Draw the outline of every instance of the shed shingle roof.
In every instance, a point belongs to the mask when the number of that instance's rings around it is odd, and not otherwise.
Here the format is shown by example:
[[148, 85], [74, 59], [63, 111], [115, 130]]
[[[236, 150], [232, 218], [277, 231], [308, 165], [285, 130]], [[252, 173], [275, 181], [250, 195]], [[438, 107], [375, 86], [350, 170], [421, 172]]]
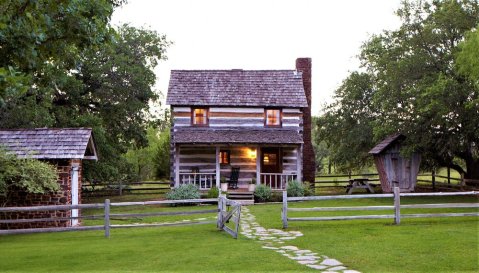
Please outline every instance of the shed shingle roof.
[[386, 138], [369, 151], [369, 155], [370, 154], [376, 155], [379, 154], [386, 149], [397, 140], [402, 140], [406, 138], [405, 136], [399, 133], [398, 133], [391, 135]]
[[237, 106], [258, 106], [281, 107], [308, 107], [304, 90], [301, 72], [293, 70], [172, 70], [171, 73], [166, 103], [170, 105]]
[[175, 143], [184, 144], [210, 144], [214, 143], [229, 144], [289, 144], [302, 144], [303, 140], [301, 134], [295, 130], [260, 130], [241, 128], [243, 129], [216, 129], [182, 128], [173, 133], [172, 141]]
[[45, 128], [38, 128], [36, 129], [28, 129], [0, 130], [0, 146], [10, 152], [22, 158], [51, 159], [97, 159], [96, 152], [92, 136], [92, 129], [88, 128], [65, 128], [61, 129]]

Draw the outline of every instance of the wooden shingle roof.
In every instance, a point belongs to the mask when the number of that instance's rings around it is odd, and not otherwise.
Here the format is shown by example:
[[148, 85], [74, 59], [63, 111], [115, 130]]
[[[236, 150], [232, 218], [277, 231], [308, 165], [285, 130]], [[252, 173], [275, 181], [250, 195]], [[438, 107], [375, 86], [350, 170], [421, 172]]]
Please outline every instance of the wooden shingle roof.
[[88, 128], [64, 128], [60, 129], [46, 128], [38, 128], [36, 129], [14, 129], [4, 130], [0, 129], [0, 148], [4, 149], [8, 152], [16, 155], [21, 158], [52, 159], [90, 159], [97, 160], [96, 148], [92, 136], [92, 129]]
[[369, 155], [370, 154], [376, 155], [379, 154], [385, 150], [391, 145], [397, 141], [402, 140], [404, 140], [406, 137], [403, 135], [399, 133], [398, 133], [391, 135], [386, 138], [369, 151]]
[[280, 107], [308, 107], [304, 90], [302, 78], [302, 73], [294, 70], [237, 70], [172, 70], [169, 85], [166, 103], [170, 105], [224, 106], [257, 106]]
[[182, 128], [175, 131], [172, 136], [172, 141], [175, 143], [188, 144], [255, 144], [302, 144], [303, 140], [302, 135], [296, 130], [277, 129], [271, 130], [264, 130], [242, 128], [240, 129], [214, 129], [208, 128], [204, 129], [200, 128]]

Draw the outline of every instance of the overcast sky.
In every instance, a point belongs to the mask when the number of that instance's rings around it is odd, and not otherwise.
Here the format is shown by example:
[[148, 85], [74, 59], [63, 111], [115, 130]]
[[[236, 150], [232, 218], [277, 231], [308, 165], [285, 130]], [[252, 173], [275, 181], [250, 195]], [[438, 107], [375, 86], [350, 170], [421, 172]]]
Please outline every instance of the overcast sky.
[[363, 42], [373, 34], [386, 30], [396, 29], [400, 22], [393, 12], [400, 6], [400, 0], [233, 0], [129, 0], [127, 4], [115, 11], [112, 20], [113, 24], [128, 23], [137, 27], [146, 27], [167, 35], [168, 39], [175, 43], [167, 50], [168, 60], [161, 63], [157, 70], [157, 87], [166, 97], [170, 69], [294, 69], [296, 57], [311, 57], [313, 64], [312, 82], [313, 86], [313, 116], [318, 114], [324, 102], [330, 102], [334, 91], [347, 76], [349, 71], [354, 71], [360, 66], [356, 57]]

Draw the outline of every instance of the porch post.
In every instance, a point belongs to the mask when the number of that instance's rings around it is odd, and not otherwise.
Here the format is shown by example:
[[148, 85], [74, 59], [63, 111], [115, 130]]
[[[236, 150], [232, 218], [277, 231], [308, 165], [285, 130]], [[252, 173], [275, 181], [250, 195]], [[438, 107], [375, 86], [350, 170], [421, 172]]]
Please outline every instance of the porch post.
[[261, 156], [260, 147], [261, 146], [257, 145], [256, 150], [256, 184], [259, 185], [261, 184], [261, 177], [260, 172]]
[[303, 145], [296, 147], [297, 155], [297, 181], [302, 182], [302, 165], [303, 167], [302, 160], [302, 149]]
[[180, 170], [179, 166], [180, 162], [179, 158], [180, 154], [180, 146], [178, 145], [176, 145], [175, 154], [175, 188], [177, 188], [179, 187], [180, 179], [179, 170]]
[[220, 147], [218, 146], [216, 146], [216, 151], [215, 155], [216, 161], [215, 165], [216, 167], [216, 186], [219, 190], [220, 186], [220, 165], [219, 161]]

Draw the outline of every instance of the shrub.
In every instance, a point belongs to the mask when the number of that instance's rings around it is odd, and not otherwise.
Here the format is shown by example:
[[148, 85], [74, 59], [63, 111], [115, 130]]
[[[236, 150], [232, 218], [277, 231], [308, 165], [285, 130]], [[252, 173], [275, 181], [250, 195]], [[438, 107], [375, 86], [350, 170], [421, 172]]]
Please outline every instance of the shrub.
[[304, 196], [313, 196], [314, 194], [314, 188], [312, 188], [311, 183], [307, 181], [305, 181], [304, 183], [303, 181], [304, 191]]
[[207, 193], [207, 198], [217, 198], [219, 195], [219, 189], [216, 187], [212, 187]]
[[282, 192], [273, 192], [270, 199], [268, 199], [268, 201], [273, 202], [282, 202]]
[[304, 196], [305, 191], [304, 187], [302, 183], [295, 180], [291, 180], [293, 181], [289, 181], [287, 185], [287, 195], [290, 197], [300, 197]]
[[182, 185], [181, 185], [177, 188], [173, 189], [166, 194], [166, 199], [171, 200], [195, 199], [199, 199], [200, 197], [199, 189], [196, 185], [192, 184], [184, 184]]
[[254, 195], [259, 202], [265, 202], [270, 199], [271, 199], [272, 193], [271, 188], [270, 188], [265, 185], [262, 184], [257, 186], [256, 187], [254, 194]]
[[8, 154], [0, 148], [0, 195], [5, 203], [7, 203], [12, 193], [19, 190], [30, 193], [41, 194], [48, 192], [53, 192], [60, 189], [59, 185], [57, 182], [57, 174], [56, 169], [53, 165], [34, 159], [20, 159], [12, 155]]

